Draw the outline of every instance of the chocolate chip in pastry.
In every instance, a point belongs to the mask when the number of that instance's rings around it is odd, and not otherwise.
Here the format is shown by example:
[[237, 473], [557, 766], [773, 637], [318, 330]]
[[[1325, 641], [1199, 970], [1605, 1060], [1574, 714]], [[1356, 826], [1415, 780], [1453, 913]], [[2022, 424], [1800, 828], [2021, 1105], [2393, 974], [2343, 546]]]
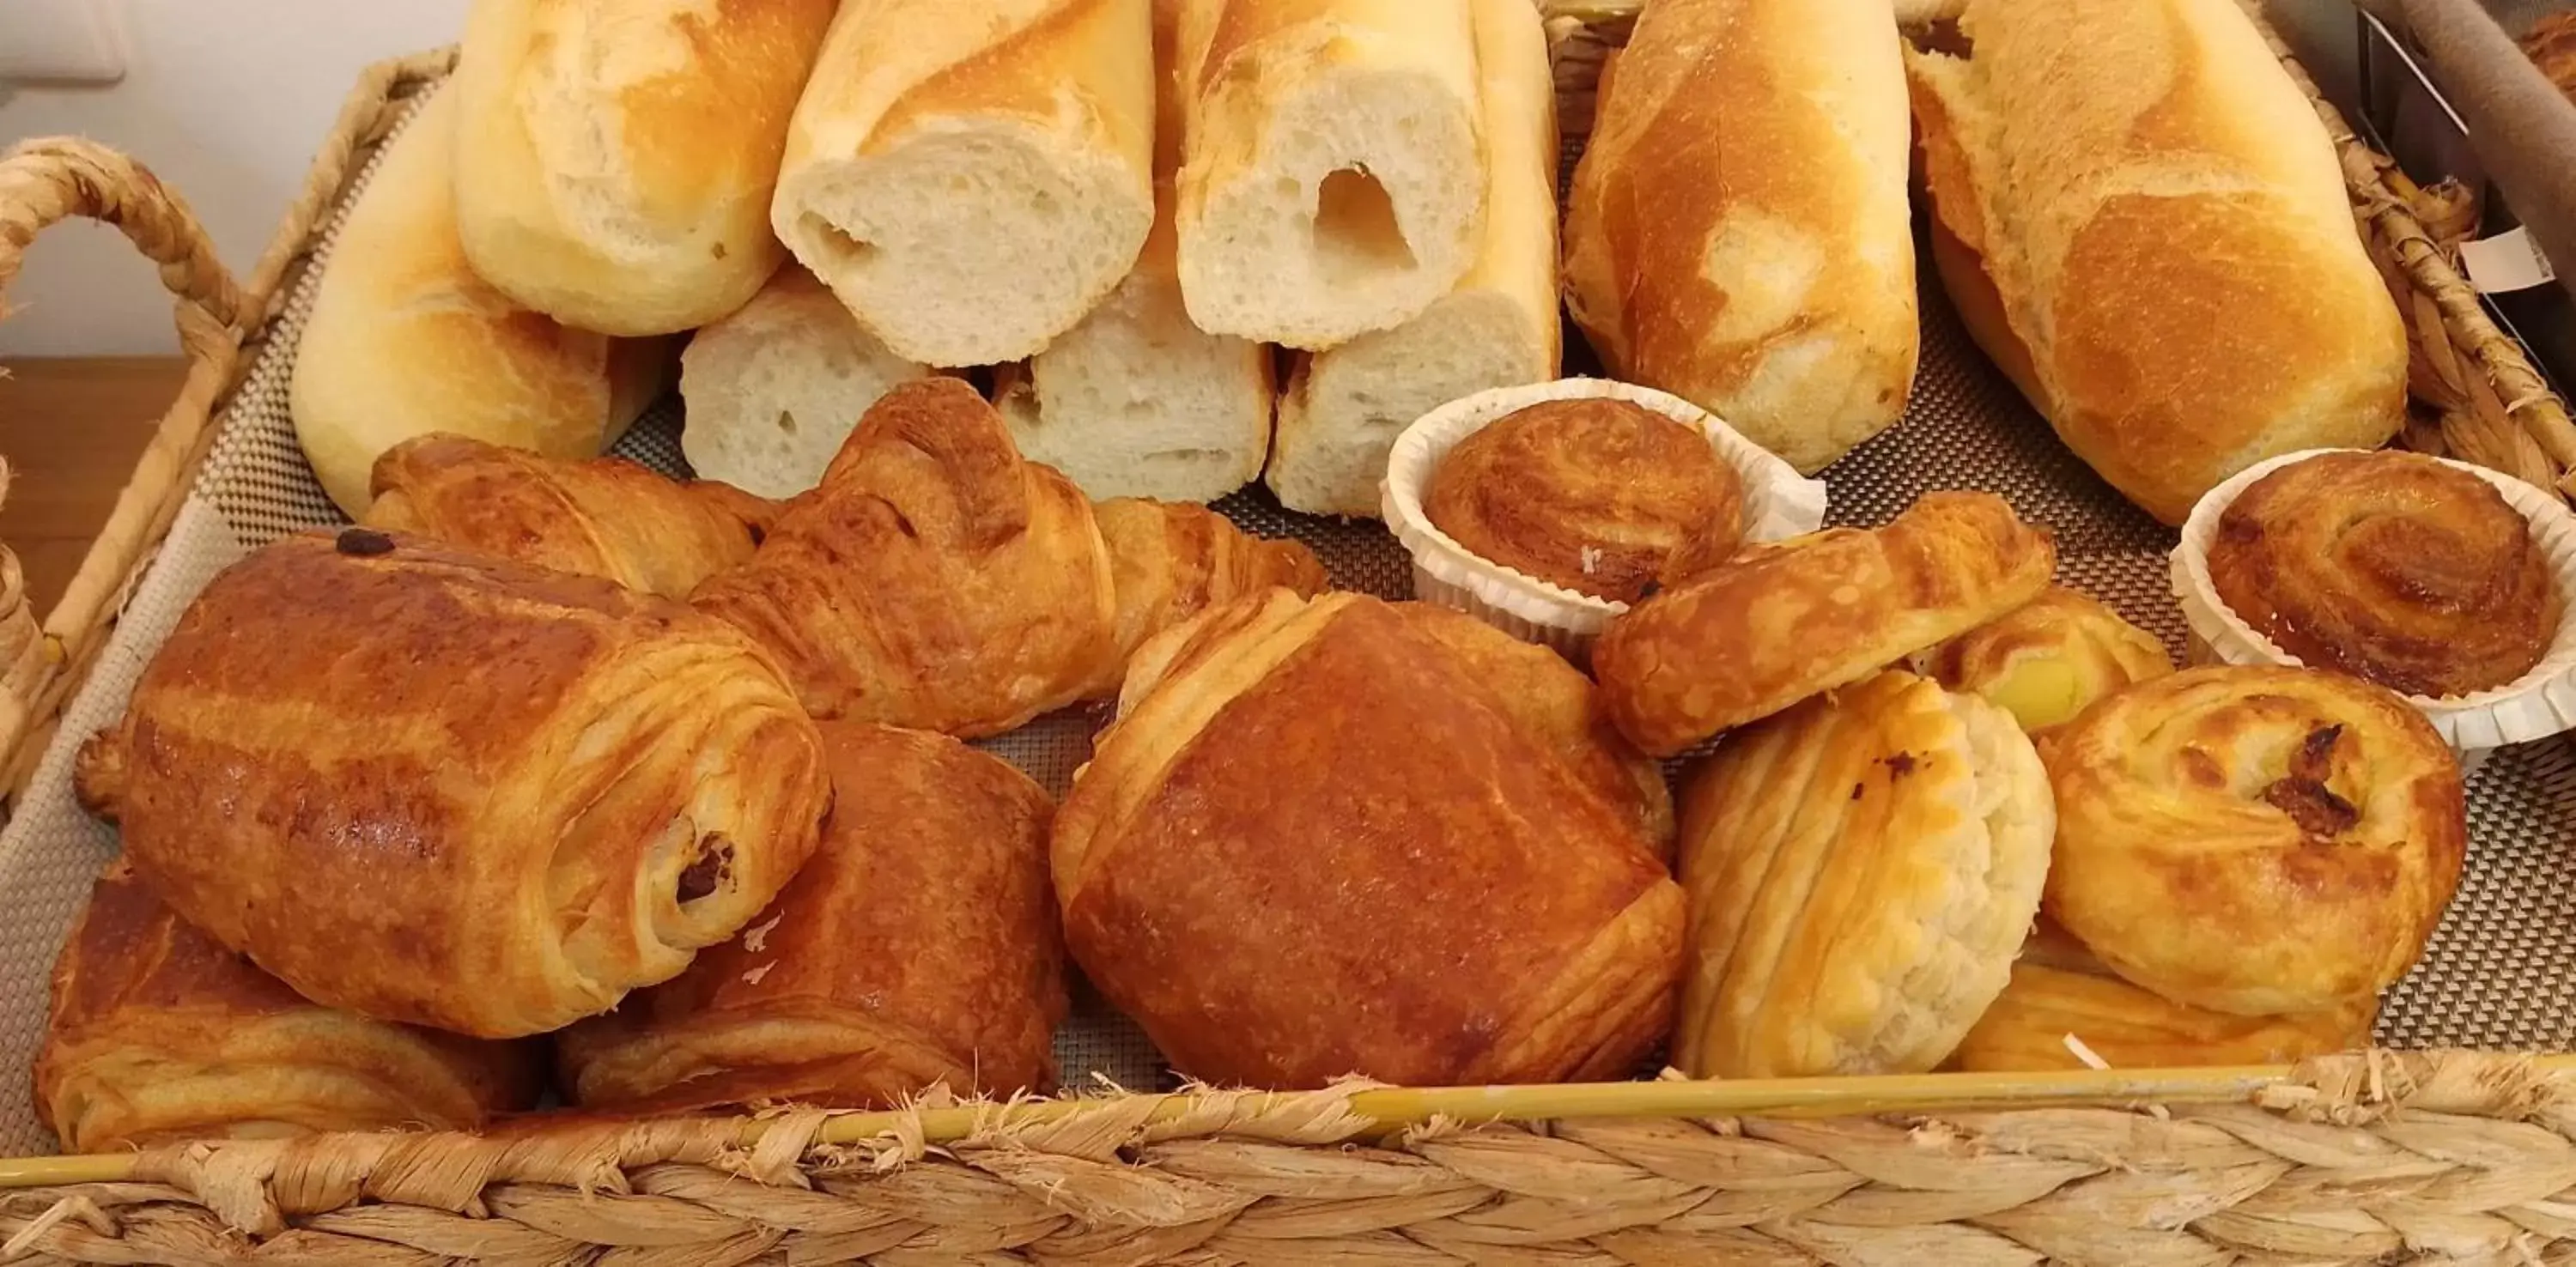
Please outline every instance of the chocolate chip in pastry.
[[2279, 666], [2219, 666], [2188, 670], [2127, 687], [2044, 736], [2039, 744], [2057, 802], [2059, 826], [2045, 904], [2050, 915], [2121, 977], [2178, 1003], [2241, 1015], [2325, 1012], [2388, 987], [2416, 960], [2456, 889], [2467, 837], [2457, 759], [2421, 713], [2386, 689], [2339, 674]]
[[1888, 524], [1875, 530], [1833, 529], [1757, 546], [1652, 597], [1611, 623], [1591, 654], [1605, 702], [1621, 731], [1651, 755], [1671, 755], [1721, 731], [1771, 715], [1821, 691], [1851, 683], [2029, 602], [2048, 585], [2056, 554], [2048, 531], [2022, 522], [2001, 498], [1982, 492], [1932, 492]]
[[1692, 1076], [1746, 1078], [1929, 1071], [1945, 1058], [2001, 990], [2040, 900], [2054, 822], [2044, 772], [2028, 738], [2000, 708], [1905, 672], [1890, 671], [1817, 698], [1730, 737], [1692, 779], [1684, 794], [1680, 876], [1690, 899], [1687, 966], [1672, 1061]]
[[1699, 430], [1629, 401], [1590, 397], [1541, 402], [1515, 412], [1461, 439], [1437, 464], [1423, 503], [1428, 520], [1464, 548], [1489, 562], [1595, 598], [1634, 603], [1653, 586], [1729, 557], [1742, 540], [1743, 482]]
[[2063, 586], [2052, 586], [2032, 602], [1938, 646], [1924, 656], [1924, 671], [1950, 689], [1974, 693], [2010, 711], [2026, 732], [2035, 732], [2068, 720], [2096, 700], [2131, 683], [2170, 673], [2174, 667], [2161, 641], [2086, 594]]
[[2206, 559], [2216, 594], [2236, 616], [2306, 666], [2349, 673], [2405, 694], [2433, 697], [2458, 696], [2510, 684], [2543, 660], [2559, 626], [2562, 604], [2547, 556], [2533, 539], [2528, 521], [2485, 480], [2426, 456], [2394, 452], [2336, 452], [2301, 460], [2263, 475], [2224, 508]]

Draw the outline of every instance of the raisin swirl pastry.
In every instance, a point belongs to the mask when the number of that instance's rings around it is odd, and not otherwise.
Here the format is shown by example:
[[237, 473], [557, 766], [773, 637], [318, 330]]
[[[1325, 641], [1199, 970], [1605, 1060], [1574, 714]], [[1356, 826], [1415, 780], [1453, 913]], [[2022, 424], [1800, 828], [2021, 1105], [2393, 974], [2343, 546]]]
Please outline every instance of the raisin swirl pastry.
[[2398, 695], [2348, 676], [2279, 666], [2218, 666], [2181, 672], [2128, 687], [2040, 739], [2058, 810], [2058, 831], [2043, 909], [2121, 977], [2176, 1002], [2242, 1015], [2330, 1011], [2392, 984], [2417, 958], [2455, 891], [2465, 849], [2464, 799], [2456, 758], [2425, 718]]
[[2237, 616], [2305, 665], [2352, 674], [2403, 693], [2438, 698], [2505, 686], [2529, 671], [2547, 653], [2561, 617], [2548, 560], [2531, 536], [2529, 524], [2486, 480], [2418, 454], [2335, 452], [2292, 463], [2252, 483], [2223, 512], [2206, 560], [2215, 593]]

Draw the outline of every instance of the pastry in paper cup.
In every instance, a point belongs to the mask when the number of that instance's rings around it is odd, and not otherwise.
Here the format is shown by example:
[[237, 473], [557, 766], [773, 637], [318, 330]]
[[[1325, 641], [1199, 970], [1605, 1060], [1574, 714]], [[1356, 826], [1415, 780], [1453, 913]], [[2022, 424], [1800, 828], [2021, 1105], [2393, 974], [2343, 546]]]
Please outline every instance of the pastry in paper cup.
[[1480, 556], [1434, 524], [1425, 509], [1435, 472], [1453, 448], [1477, 432], [1527, 408], [1553, 401], [1604, 399], [1626, 402], [1699, 431], [1741, 484], [1742, 540], [1747, 543], [1774, 541], [1814, 531], [1822, 524], [1826, 503], [1826, 485], [1807, 478], [1703, 409], [1667, 392], [1610, 380], [1574, 378], [1539, 384], [1494, 389], [1457, 399], [1420, 417], [1392, 445], [1382, 497], [1383, 519], [1413, 560], [1416, 599], [1466, 612], [1524, 640], [1553, 647], [1579, 663], [1611, 619], [1629, 609], [1625, 602], [1584, 593]]
[[[2474, 768], [2487, 750], [2576, 729], [2576, 514], [2554, 493], [2498, 471], [2447, 459], [2427, 458], [2485, 481], [2528, 524], [2530, 539], [2544, 559], [2557, 606], [2556, 630], [2536, 664], [2500, 686], [2461, 693], [2405, 695], [2463, 758], [2464, 768]], [[2283, 468], [2327, 454], [2366, 452], [2346, 449], [2318, 449], [2290, 453], [2254, 465], [2205, 493], [2185, 522], [2171, 558], [2171, 585], [2190, 629], [2190, 658], [2197, 663], [2306, 665], [2229, 607], [2213, 577], [2210, 559], [2225, 511], [2259, 481]]]

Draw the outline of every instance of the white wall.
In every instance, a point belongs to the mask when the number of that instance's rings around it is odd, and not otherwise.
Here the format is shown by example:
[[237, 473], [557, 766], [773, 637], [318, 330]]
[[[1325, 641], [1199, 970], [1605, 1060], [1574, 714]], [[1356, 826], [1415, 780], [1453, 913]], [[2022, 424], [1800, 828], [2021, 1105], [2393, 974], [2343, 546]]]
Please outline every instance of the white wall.
[[[381, 58], [453, 42], [468, 0], [103, 0], [119, 6], [128, 41], [127, 75], [113, 87], [0, 89], [0, 142], [60, 133], [86, 135], [134, 155], [191, 204], [235, 275], [247, 275], [301, 184], [310, 159], [363, 66]], [[14, 312], [0, 326], [0, 356], [150, 354], [176, 351], [168, 305], [153, 269], [114, 230], [84, 223], [55, 227], [40, 238], [4, 301]]]

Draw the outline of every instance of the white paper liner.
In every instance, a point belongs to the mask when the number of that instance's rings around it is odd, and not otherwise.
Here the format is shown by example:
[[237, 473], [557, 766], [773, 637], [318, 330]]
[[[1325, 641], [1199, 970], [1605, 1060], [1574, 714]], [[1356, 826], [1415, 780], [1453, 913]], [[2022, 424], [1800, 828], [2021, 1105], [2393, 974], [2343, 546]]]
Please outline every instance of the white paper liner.
[[1822, 524], [1828, 498], [1825, 483], [1807, 478], [1700, 407], [1667, 392], [1611, 380], [1571, 377], [1547, 383], [1491, 389], [1450, 402], [1416, 419], [1394, 442], [1382, 494], [1382, 519], [1414, 561], [1415, 598], [1469, 613], [1524, 640], [1549, 646], [1580, 662], [1609, 621], [1629, 605], [1580, 593], [1481, 558], [1431, 524], [1421, 500], [1439, 463], [1459, 441], [1504, 417], [1544, 401], [1601, 397], [1629, 402], [1700, 430], [1742, 481], [1745, 541], [1775, 541], [1814, 531]]
[[[2449, 459], [2434, 459], [2486, 481], [2530, 523], [2533, 539], [2547, 557], [2561, 608], [2558, 629], [2545, 657], [2528, 672], [2505, 686], [2462, 696], [2407, 696], [2463, 758], [2467, 770], [2489, 749], [2543, 738], [2576, 728], [2576, 514], [2555, 494], [2498, 471]], [[2274, 470], [2319, 454], [2350, 450], [2318, 449], [2289, 453], [2257, 464], [2212, 489], [2194, 506], [2171, 557], [2172, 588], [2191, 630], [2194, 656], [2231, 664], [2304, 665], [2236, 616], [2219, 597], [2209, 574], [2206, 556], [2224, 510], [2248, 487]]]

